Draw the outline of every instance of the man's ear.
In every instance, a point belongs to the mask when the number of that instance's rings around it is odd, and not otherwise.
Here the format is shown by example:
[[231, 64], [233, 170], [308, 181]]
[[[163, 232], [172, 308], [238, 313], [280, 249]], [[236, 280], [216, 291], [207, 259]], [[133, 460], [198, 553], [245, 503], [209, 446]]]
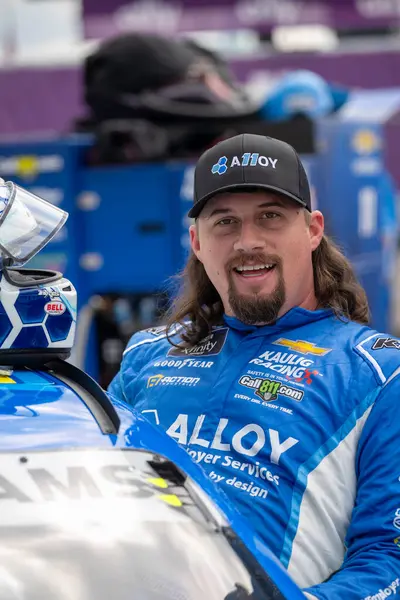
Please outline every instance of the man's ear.
[[323, 236], [324, 232], [324, 218], [321, 212], [316, 210], [311, 213], [310, 219], [309, 232], [310, 236], [311, 250], [314, 251], [319, 245]]
[[201, 260], [199, 254], [200, 256], [200, 243], [198, 231], [198, 225], [196, 224], [192, 224], [189, 228], [190, 243], [193, 252], [199, 260]]

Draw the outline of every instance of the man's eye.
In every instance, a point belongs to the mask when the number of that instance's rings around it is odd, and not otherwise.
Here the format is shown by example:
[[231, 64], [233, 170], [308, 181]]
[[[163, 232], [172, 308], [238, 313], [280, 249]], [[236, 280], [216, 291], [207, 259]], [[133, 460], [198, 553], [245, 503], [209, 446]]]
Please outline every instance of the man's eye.
[[214, 225], [220, 226], [224, 226], [233, 224], [235, 222], [233, 218], [225, 218], [220, 220]]
[[260, 218], [265, 219], [275, 219], [280, 217], [280, 215], [278, 213], [274, 212], [266, 212], [268, 213], [263, 213], [262, 217]]

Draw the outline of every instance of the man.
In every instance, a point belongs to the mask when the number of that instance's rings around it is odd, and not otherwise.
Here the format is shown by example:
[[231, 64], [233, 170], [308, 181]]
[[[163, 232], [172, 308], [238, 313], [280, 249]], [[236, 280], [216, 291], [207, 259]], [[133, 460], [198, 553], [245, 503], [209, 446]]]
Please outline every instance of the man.
[[311, 210], [310, 191], [304, 168], [293, 148], [276, 139], [245, 134], [221, 142], [201, 155], [195, 170], [195, 200], [189, 216], [197, 220], [190, 228], [192, 253], [183, 275], [183, 291], [172, 308], [166, 331], [159, 327], [136, 334], [125, 351], [120, 371], [109, 390], [157, 422], [183, 446], [232, 500], [310, 598], [328, 600], [373, 600], [400, 593], [400, 445], [399, 441], [400, 341], [367, 328], [368, 304], [347, 260], [324, 234], [323, 214]]

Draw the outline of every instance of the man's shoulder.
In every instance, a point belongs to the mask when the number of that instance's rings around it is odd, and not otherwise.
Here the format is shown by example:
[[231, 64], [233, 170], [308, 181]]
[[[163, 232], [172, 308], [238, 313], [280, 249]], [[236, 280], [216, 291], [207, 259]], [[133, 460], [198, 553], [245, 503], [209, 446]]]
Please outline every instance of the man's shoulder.
[[144, 354], [148, 357], [165, 353], [169, 356], [193, 356], [219, 353], [224, 346], [229, 328], [225, 326], [218, 326], [212, 327], [210, 332], [203, 339], [191, 346], [186, 346], [181, 335], [185, 333], [185, 324], [176, 324], [169, 328], [164, 325], [138, 331], [132, 337], [129, 341], [123, 354], [124, 359], [129, 356], [133, 359]]
[[376, 379], [380, 385], [385, 385], [400, 373], [400, 339], [387, 333], [365, 328], [363, 328], [354, 339], [353, 350], [363, 362], [367, 364], [374, 374]]
[[329, 356], [330, 361], [338, 364], [350, 361], [353, 373], [358, 373], [361, 378], [370, 373], [379, 386], [384, 386], [400, 373], [400, 339], [393, 335], [375, 330], [364, 324], [337, 317], [333, 317], [323, 325], [318, 330], [318, 335], [323, 346], [330, 349]]
[[166, 325], [161, 325], [137, 331], [132, 335], [123, 353], [123, 358], [129, 355], [133, 357], [136, 356], [139, 351], [143, 350], [149, 351], [153, 348], [155, 349], [160, 347], [160, 345], [165, 346], [171, 345], [170, 339], [175, 343], [179, 343], [179, 335], [183, 329], [181, 325], [175, 325], [168, 329]]

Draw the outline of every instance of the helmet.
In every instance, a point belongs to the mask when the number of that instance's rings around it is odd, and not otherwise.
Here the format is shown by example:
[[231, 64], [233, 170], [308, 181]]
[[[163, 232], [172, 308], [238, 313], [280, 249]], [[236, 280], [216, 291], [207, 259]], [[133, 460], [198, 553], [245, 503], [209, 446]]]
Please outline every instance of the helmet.
[[225, 61], [217, 54], [190, 40], [169, 38], [158, 34], [130, 32], [103, 41], [95, 51], [85, 59], [84, 70], [85, 99], [95, 123], [111, 119], [147, 119], [154, 123], [181, 123], [198, 119], [209, 121], [217, 119], [246, 116], [256, 111], [254, 104], [231, 74]]
[[311, 118], [321, 117], [330, 113], [334, 107], [333, 99], [330, 87], [326, 81], [320, 76], [312, 71], [304, 70], [299, 70], [294, 72], [289, 73], [282, 78], [272, 90], [265, 102], [262, 111], [264, 118], [272, 121], [289, 119], [295, 115], [307, 116]]
[[0, 179], [0, 364], [5, 365], [32, 364], [55, 358], [68, 358], [73, 344], [76, 324], [77, 299], [75, 288], [61, 273], [55, 271], [20, 268], [43, 248], [56, 234], [66, 221], [68, 214], [64, 211], [11, 182], [5, 182]]

